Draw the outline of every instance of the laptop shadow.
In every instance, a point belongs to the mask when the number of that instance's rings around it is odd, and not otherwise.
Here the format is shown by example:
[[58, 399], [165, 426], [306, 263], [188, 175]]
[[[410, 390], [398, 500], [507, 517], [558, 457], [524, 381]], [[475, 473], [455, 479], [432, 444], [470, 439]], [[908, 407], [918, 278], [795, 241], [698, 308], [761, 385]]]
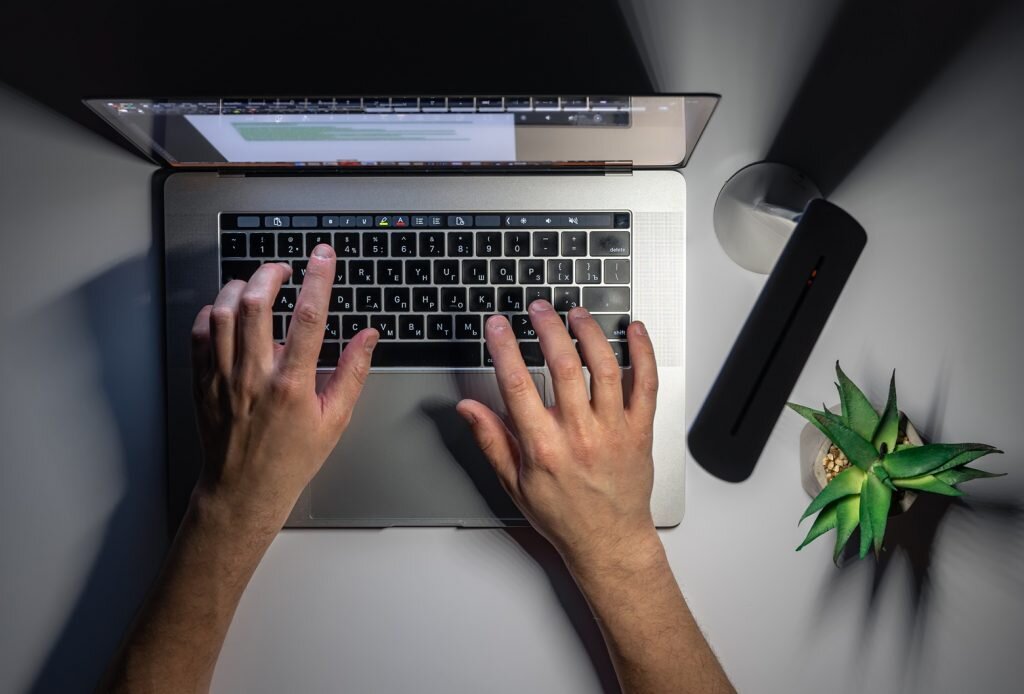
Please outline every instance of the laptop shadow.
[[[508, 526], [500, 529], [539, 565], [546, 575], [553, 591], [568, 618], [587, 654], [604, 693], [611, 694], [621, 691], [603, 636], [584, 597], [554, 547], [525, 521], [523, 526]], [[522, 517], [502, 487], [490, 465], [476, 444], [470, 429], [451, 403], [439, 401], [425, 403], [421, 406], [423, 413], [432, 420], [445, 446], [479, 491], [497, 518]]]
[[28, 691], [37, 694], [93, 690], [159, 568], [167, 543], [164, 495], [163, 392], [161, 361], [160, 292], [156, 291], [154, 277], [160, 277], [158, 255], [155, 250], [111, 268], [37, 313], [37, 320], [46, 321], [48, 315], [61, 315], [56, 307], [67, 303], [84, 312], [99, 363], [96, 377], [116, 427], [117, 447], [110, 459], [120, 462], [120, 469], [106, 474], [119, 480], [124, 491], [106, 521], [105, 534], [73, 607]]

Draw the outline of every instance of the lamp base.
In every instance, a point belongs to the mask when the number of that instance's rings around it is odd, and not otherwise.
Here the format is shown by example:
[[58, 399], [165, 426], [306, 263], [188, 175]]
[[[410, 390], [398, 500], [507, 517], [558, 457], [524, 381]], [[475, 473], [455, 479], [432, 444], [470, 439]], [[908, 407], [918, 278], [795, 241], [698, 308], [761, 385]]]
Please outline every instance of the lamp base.
[[816, 185], [802, 173], [786, 165], [768, 162], [759, 162], [743, 168], [726, 181], [716, 201], [714, 212], [714, 229], [722, 248], [731, 259], [743, 268], [762, 274], [770, 273], [808, 202], [823, 197]]

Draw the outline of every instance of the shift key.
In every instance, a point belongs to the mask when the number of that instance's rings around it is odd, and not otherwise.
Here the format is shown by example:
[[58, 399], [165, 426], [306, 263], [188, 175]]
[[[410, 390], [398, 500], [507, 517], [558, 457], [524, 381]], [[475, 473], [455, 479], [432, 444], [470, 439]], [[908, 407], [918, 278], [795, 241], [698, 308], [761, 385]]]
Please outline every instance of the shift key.
[[630, 308], [630, 291], [629, 287], [595, 286], [582, 288], [582, 305], [590, 311], [602, 313], [611, 312], [628, 312]]

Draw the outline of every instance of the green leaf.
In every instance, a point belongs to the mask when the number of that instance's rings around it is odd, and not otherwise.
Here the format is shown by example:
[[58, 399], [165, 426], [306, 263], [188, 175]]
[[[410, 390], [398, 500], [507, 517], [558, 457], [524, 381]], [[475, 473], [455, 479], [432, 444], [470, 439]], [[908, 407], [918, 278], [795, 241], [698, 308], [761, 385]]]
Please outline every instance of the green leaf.
[[967, 443], [963, 444], [929, 444], [894, 451], [883, 459], [882, 464], [891, 477], [897, 479], [937, 473], [950, 468], [966, 464], [984, 455], [995, 452], [1003, 452], [984, 444]]
[[871, 438], [878, 425], [879, 417], [874, 408], [864, 394], [845, 374], [836, 361], [836, 371], [839, 382], [837, 387], [842, 405], [843, 420], [852, 430], [866, 440]]
[[898, 439], [899, 419], [895, 381], [895, 371], [892, 372], [887, 403], [873, 436], [872, 441], [875, 448], [881, 452], [884, 443], [886, 452], [895, 450]]
[[837, 532], [833, 560], [837, 564], [843, 549], [859, 524], [860, 500], [860, 495], [853, 495], [844, 498], [837, 503]]
[[821, 511], [812, 525], [810, 530], [804, 540], [795, 550], [799, 551], [812, 541], [826, 532], [836, 527], [837, 519], [837, 513], [836, 504], [832, 504]]
[[934, 475], [929, 474], [920, 476], [894, 480], [896, 486], [902, 488], [949, 496], [962, 496], [963, 492], [952, 486], [940, 480]]
[[852, 464], [865, 471], [878, 459], [878, 454], [875, 448], [866, 440], [841, 421], [836, 415], [826, 410], [814, 415], [826, 432], [826, 436], [845, 454]]
[[876, 557], [880, 551], [885, 531], [891, 502], [892, 490], [887, 486], [874, 474], [868, 472], [861, 496], [860, 518], [861, 532], [860, 557], [864, 559], [869, 548], [873, 544]]
[[946, 484], [951, 485], [955, 485], [975, 479], [984, 478], [991, 478], [1005, 476], [1007, 473], [992, 473], [978, 469], [964, 466], [956, 468], [950, 469], [934, 475], [937, 479]]
[[811, 408], [789, 402], [787, 406], [805, 418], [827, 437], [829, 436], [829, 433], [815, 417], [823, 412], [815, 410]]
[[828, 484], [824, 488], [811, 503], [800, 518], [800, 522], [813, 513], [827, 506], [834, 501], [843, 497], [860, 493], [865, 473], [857, 467], [847, 467]]

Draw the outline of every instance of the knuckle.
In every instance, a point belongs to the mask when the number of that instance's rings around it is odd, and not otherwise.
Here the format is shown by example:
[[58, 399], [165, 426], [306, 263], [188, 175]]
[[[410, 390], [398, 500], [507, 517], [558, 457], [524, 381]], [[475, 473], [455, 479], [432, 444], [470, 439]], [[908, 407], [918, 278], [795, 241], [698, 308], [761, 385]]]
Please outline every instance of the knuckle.
[[281, 372], [271, 381], [271, 389], [272, 395], [276, 398], [289, 399], [294, 397], [300, 392], [301, 384], [300, 380], [290, 373], [286, 372]]
[[580, 361], [575, 354], [563, 353], [554, 356], [549, 362], [549, 369], [553, 377], [563, 380], [571, 380], [580, 378], [582, 374]]
[[513, 396], [520, 397], [527, 395], [530, 389], [534, 387], [531, 379], [527, 373], [521, 370], [517, 370], [506, 376], [506, 386], [508, 390]]
[[212, 325], [223, 328], [231, 325], [234, 321], [235, 314], [233, 309], [230, 306], [222, 305], [212, 307], [210, 315], [210, 320]]
[[240, 306], [239, 310], [241, 315], [251, 317], [261, 316], [267, 310], [267, 296], [261, 292], [253, 291], [247, 291], [240, 297]]
[[616, 362], [605, 359], [601, 359], [590, 368], [591, 379], [603, 385], [613, 385], [618, 384], [621, 380], [621, 373]]
[[293, 320], [308, 326], [316, 326], [323, 318], [323, 311], [317, 306], [309, 302], [304, 302], [296, 306], [293, 316]]
[[653, 375], [645, 376], [637, 380], [636, 386], [643, 394], [650, 395], [656, 395], [659, 389], [659, 382], [657, 376], [652, 374]]

